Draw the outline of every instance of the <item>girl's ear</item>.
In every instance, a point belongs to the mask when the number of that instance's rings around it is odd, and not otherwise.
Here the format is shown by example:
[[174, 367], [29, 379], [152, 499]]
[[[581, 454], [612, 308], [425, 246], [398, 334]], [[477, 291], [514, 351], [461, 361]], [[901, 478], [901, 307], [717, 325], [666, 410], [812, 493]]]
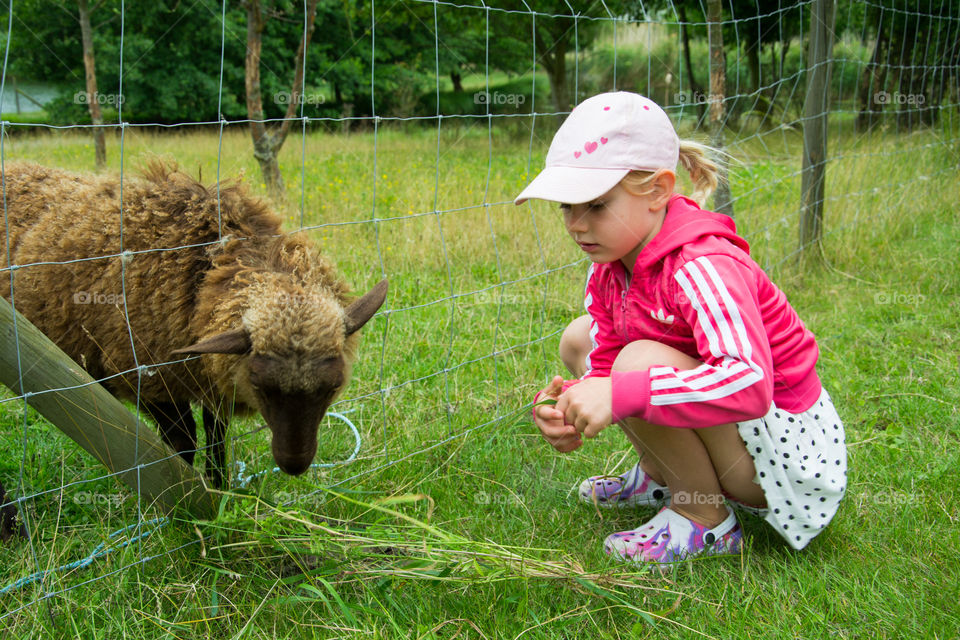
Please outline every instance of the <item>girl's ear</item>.
[[653, 210], [658, 210], [665, 207], [670, 198], [674, 192], [676, 177], [673, 171], [666, 169], [662, 169], [654, 176], [651, 187], [651, 197], [650, 208]]

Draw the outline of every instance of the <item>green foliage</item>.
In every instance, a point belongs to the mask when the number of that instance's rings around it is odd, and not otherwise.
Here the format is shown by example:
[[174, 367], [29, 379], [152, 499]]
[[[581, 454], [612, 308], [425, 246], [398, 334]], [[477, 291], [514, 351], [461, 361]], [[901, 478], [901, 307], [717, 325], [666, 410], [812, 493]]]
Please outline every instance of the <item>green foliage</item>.
[[[435, 115], [438, 86], [443, 114], [487, 113], [464, 84], [472, 78], [491, 76], [521, 85], [538, 71], [549, 79], [549, 99], [537, 96], [537, 105], [564, 111], [587, 95], [617, 87], [642, 91], [666, 105], [688, 105], [702, 119], [708, 84], [709, 55], [702, 6], [661, 2], [631, 3], [610, 2], [582, 7], [559, 0], [529, 6], [521, 2], [438, 4], [408, 0], [391, 3], [319, 1], [314, 35], [308, 54], [302, 115], [326, 118], [381, 116], [402, 118]], [[225, 15], [219, 6], [172, 1], [129, 3], [122, 17], [118, 0], [95, 3], [92, 18], [100, 101], [114, 123], [120, 111], [127, 122], [208, 122], [246, 118], [245, 88], [246, 12], [242, 4], [229, 4]], [[886, 108], [910, 127], [937, 119], [940, 104], [956, 91], [957, 74], [949, 72], [960, 54], [952, 28], [960, 14], [960, 2], [953, 0], [938, 11], [906, 12], [889, 3], [869, 6], [847, 0], [838, 4], [835, 61], [831, 82], [835, 103], [870, 110], [869, 100], [876, 91], [923, 96], [925, 107]], [[810, 17], [804, 6], [745, 0], [724, 5], [724, 40], [727, 53], [727, 111], [731, 124], [753, 115], [770, 127], [797, 120], [804, 96], [806, 36]], [[8, 74], [63, 85], [63, 95], [47, 107], [50, 124], [87, 123], [81, 46], [74, 3], [68, 0], [24, 0], [15, 2]], [[265, 2], [261, 88], [266, 118], [282, 118], [289, 100], [294, 60], [303, 29], [302, 4], [289, 0]], [[890, 68], [859, 106], [856, 101], [877, 36], [883, 43], [879, 56]], [[520, 92], [491, 108], [491, 113], [517, 113], [529, 109], [530, 93]], [[651, 34], [648, 38], [622, 42], [638, 23]], [[5, 44], [9, 5], [0, 14], [0, 44]], [[690, 71], [684, 59], [682, 23], [691, 47]], [[123, 32], [122, 105], [118, 104], [121, 85], [120, 28]]]

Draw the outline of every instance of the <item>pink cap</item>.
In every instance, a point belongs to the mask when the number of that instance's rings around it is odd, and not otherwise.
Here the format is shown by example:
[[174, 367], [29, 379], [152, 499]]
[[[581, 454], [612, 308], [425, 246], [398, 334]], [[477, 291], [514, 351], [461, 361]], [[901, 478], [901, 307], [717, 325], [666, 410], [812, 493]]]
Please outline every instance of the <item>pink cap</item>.
[[574, 108], [555, 135], [547, 155], [545, 168], [516, 198], [515, 203], [520, 204], [531, 198], [574, 204], [589, 202], [609, 191], [632, 170], [676, 169], [679, 156], [679, 139], [669, 118], [660, 106], [648, 98], [629, 92], [602, 93], [587, 99]]

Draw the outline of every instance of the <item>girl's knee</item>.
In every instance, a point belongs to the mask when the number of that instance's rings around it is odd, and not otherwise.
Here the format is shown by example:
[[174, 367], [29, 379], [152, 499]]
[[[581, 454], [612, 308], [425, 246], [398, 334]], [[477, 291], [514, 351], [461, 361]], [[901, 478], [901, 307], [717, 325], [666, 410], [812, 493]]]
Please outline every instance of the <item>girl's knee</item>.
[[592, 343], [589, 335], [590, 319], [589, 315], [583, 315], [572, 321], [566, 328], [561, 337], [559, 348], [560, 357], [569, 371], [578, 377], [584, 374], [586, 369], [586, 359], [592, 348]]
[[616, 371], [628, 371], [643, 370], [656, 366], [669, 366], [682, 370], [695, 369], [703, 363], [667, 345], [651, 340], [639, 340], [630, 343], [623, 347], [615, 360], [612, 368]]

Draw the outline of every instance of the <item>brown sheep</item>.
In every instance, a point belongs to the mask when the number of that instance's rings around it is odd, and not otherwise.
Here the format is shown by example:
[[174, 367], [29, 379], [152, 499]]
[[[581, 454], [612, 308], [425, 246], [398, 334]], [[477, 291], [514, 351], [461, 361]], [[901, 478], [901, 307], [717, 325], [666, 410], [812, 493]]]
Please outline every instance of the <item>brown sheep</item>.
[[[2, 175], [10, 254], [0, 259], [3, 267], [14, 264], [14, 306], [115, 395], [136, 401], [156, 420], [163, 438], [192, 465], [197, 443], [190, 402], [201, 403], [208, 448], [207, 471], [216, 487], [224, 486], [225, 434], [230, 417], [260, 411], [272, 433], [272, 452], [278, 467], [296, 476], [308, 469], [316, 453], [318, 424], [332, 401], [347, 383], [360, 329], [375, 313], [386, 299], [386, 279], [352, 303], [346, 286], [331, 264], [303, 234], [283, 235], [279, 216], [238, 182], [207, 187], [176, 169], [155, 162], [138, 177], [124, 176], [123, 182], [116, 176], [78, 174], [30, 164], [7, 164]], [[11, 300], [10, 277], [0, 277], [0, 294]]]

